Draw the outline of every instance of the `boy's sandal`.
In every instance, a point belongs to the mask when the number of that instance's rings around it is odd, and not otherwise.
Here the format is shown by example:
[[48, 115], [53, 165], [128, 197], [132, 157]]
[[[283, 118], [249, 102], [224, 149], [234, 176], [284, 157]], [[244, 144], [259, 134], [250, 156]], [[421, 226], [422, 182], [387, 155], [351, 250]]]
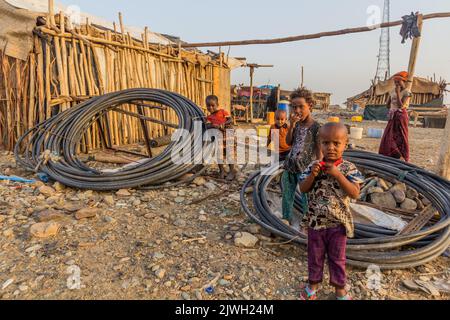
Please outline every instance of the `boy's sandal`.
[[300, 298], [303, 301], [312, 301], [317, 300], [317, 291], [314, 291], [309, 288], [309, 286], [307, 286], [303, 288], [302, 291]]
[[339, 301], [351, 301], [354, 299], [349, 295], [348, 294], [342, 297], [337, 297], [335, 298]]

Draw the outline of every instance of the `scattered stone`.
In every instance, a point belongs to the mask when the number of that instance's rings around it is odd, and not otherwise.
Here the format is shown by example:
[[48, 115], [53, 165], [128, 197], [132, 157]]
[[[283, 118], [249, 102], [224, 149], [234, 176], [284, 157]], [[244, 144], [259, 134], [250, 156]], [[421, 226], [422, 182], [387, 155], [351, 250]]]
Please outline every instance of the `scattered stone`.
[[160, 279], [163, 279], [165, 277], [166, 271], [163, 269], [159, 269], [155, 271], [155, 276]]
[[194, 184], [199, 187], [203, 186], [207, 183], [205, 179], [206, 178], [200, 177], [198, 177], [194, 179], [193, 184]]
[[370, 196], [371, 200], [372, 203], [377, 205], [380, 206], [390, 208], [397, 208], [397, 203], [392, 193], [390, 192], [386, 192], [382, 193], [375, 193]]
[[385, 180], [381, 178], [379, 178], [378, 181], [378, 186], [382, 188], [384, 191], [388, 191], [390, 187], [389, 186]]
[[405, 210], [412, 211], [418, 210], [417, 209], [418, 206], [416, 201], [410, 199], [406, 199], [401, 205], [401, 208]]
[[79, 210], [75, 214], [75, 218], [78, 220], [93, 218], [97, 216], [97, 215], [101, 213], [101, 210], [96, 208], [87, 208]]
[[225, 287], [229, 286], [231, 284], [230, 281], [224, 279], [220, 279], [222, 280], [219, 280], [219, 285]]
[[39, 189], [40, 194], [45, 195], [43, 196], [49, 197], [53, 196], [56, 192], [56, 190], [51, 187], [47, 186], [43, 185], [45, 186], [41, 186]]
[[3, 235], [7, 238], [9, 238], [13, 236], [14, 234], [14, 230], [12, 228], [5, 230], [3, 233]]
[[104, 203], [110, 206], [114, 206], [115, 203], [114, 198], [112, 195], [105, 195], [103, 199]]
[[36, 217], [37, 221], [41, 222], [45, 222], [62, 220], [67, 218], [67, 216], [61, 212], [56, 210], [45, 210], [36, 214]]
[[406, 193], [407, 189], [407, 187], [405, 183], [399, 183], [395, 184], [392, 188], [391, 186], [390, 192], [392, 192], [392, 193], [397, 190], [402, 191]]
[[169, 194], [169, 196], [174, 198], [178, 196], [178, 192], [176, 191], [170, 191]]
[[415, 199], [419, 197], [419, 193], [414, 189], [410, 188], [409, 187], [406, 193], [407, 198], [411, 199]]
[[158, 252], [154, 254], [153, 255], [153, 259], [156, 260], [160, 260], [164, 258], [166, 256], [163, 254]]
[[253, 224], [249, 226], [248, 225], [247, 231], [255, 235], [260, 233], [262, 228], [259, 225]]
[[187, 301], [191, 300], [191, 298], [189, 294], [185, 292], [184, 291], [181, 295], [183, 299]]
[[21, 292], [25, 292], [30, 288], [26, 285], [21, 285], [20, 284], [19, 289]]
[[368, 194], [380, 193], [384, 193], [386, 191], [383, 188], [379, 187], [371, 187], [370, 189], [369, 187]]
[[210, 182], [208, 182], [203, 185], [208, 189], [212, 191], [214, 191], [218, 188], [217, 187], [214, 183]]
[[56, 182], [53, 184], [53, 188], [58, 192], [61, 192], [65, 190], [66, 187], [62, 184], [60, 182]]
[[425, 209], [425, 207], [421, 200], [417, 198], [413, 199], [416, 201], [417, 205], [417, 210], [421, 211]]
[[140, 199], [137, 199], [133, 201], [133, 205], [134, 207], [138, 207], [142, 203]]
[[406, 198], [406, 193], [400, 190], [394, 190], [392, 193], [396, 201], [396, 202], [400, 204], [404, 202]]
[[105, 216], [104, 218], [103, 216], [103, 221], [106, 223], [111, 224], [115, 224], [116, 222], [117, 221], [113, 218], [109, 216]]
[[183, 197], [177, 197], [174, 199], [175, 203], [180, 204], [184, 202], [185, 200], [185, 198]]
[[120, 197], [127, 197], [131, 196], [131, 193], [126, 189], [122, 189], [117, 192], [116, 193], [117, 196]]
[[1, 290], [4, 290], [14, 282], [14, 279], [13, 278], [6, 280], [2, 285]]
[[251, 234], [246, 232], [237, 232], [234, 238], [234, 242], [237, 247], [251, 248], [255, 247], [259, 240], [258, 238]]
[[173, 224], [178, 227], [181, 227], [182, 228], [186, 226], [186, 221], [182, 219], [177, 219]]
[[50, 237], [55, 236], [57, 235], [60, 228], [60, 226], [57, 222], [51, 221], [49, 222], [43, 222], [32, 225], [30, 229], [30, 233], [33, 237], [42, 238], [46, 238]]
[[25, 252], [28, 253], [34, 252], [39, 250], [43, 247], [40, 245], [37, 245], [33, 246], [29, 248], [26, 249]]
[[199, 221], [204, 222], [208, 221], [207, 220], [207, 216], [203, 215], [200, 215], [199, 217]]
[[76, 212], [82, 209], [84, 207], [81, 204], [77, 203], [66, 203], [62, 208], [63, 210], [67, 212], [72, 213]]

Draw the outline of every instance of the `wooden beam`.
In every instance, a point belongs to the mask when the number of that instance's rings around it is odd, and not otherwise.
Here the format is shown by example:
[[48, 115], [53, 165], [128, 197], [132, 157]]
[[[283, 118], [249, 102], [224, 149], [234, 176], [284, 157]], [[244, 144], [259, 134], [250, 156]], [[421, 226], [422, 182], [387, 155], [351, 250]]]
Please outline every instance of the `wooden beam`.
[[439, 159], [438, 163], [439, 173], [440, 173], [442, 177], [447, 178], [445, 179], [450, 180], [450, 116], [447, 116], [447, 121], [443, 139], [441, 140], [442, 142], [441, 150]]
[[254, 118], [253, 111], [254, 111], [253, 100], [254, 89], [253, 89], [254, 71], [255, 67], [251, 65], [250, 70], [250, 123], [253, 123]]
[[[418, 28], [421, 35], [421, 36], [417, 37], [414, 38], [412, 44], [411, 48], [409, 64], [408, 69], [409, 76], [407, 85], [407, 89], [411, 92], [412, 92], [413, 82], [415, 74], [417, 59], [419, 51], [422, 35], [423, 25], [423, 15], [418, 15]], [[408, 108], [409, 107], [412, 97], [409, 97], [406, 104]]]
[[[334, 31], [288, 37], [271, 39], [262, 39], [238, 41], [211, 42], [203, 43], [194, 43], [182, 44], [182, 47], [186, 48], [199, 47], [209, 47], [232, 46], [257, 45], [266, 44], [274, 44], [292, 42], [316, 39], [324, 37], [338, 36], [342, 35], [366, 32], [370, 32], [382, 28], [388, 28], [402, 25], [403, 20], [398, 20], [398, 21], [383, 23], [378, 25], [367, 27], [363, 27], [351, 28]], [[428, 14], [423, 16], [423, 20], [442, 18], [450, 18], [450, 12], [442, 12], [438, 13]]]

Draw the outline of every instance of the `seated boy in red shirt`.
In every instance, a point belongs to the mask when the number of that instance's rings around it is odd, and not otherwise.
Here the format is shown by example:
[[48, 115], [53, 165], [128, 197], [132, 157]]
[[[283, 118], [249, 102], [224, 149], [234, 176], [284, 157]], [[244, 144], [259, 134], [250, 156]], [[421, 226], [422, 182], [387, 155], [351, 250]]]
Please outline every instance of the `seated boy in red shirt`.
[[[213, 128], [221, 131], [225, 134], [226, 129], [230, 129], [232, 126], [232, 119], [230, 114], [226, 110], [219, 108], [219, 101], [217, 96], [211, 95], [206, 98], [206, 103], [208, 111], [210, 114], [207, 118], [207, 123], [209, 129]], [[229, 164], [230, 171], [225, 180], [231, 181], [235, 180], [238, 174], [238, 167], [234, 164]], [[220, 179], [225, 179], [226, 173], [224, 164], [219, 164], [220, 175]], [[224, 154], [226, 151], [226, 144], [224, 146]], [[225, 138], [224, 139], [224, 144], [225, 144]]]
[[289, 129], [287, 122], [287, 112], [282, 110], [278, 110], [275, 115], [276, 119], [276, 123], [271, 128], [268, 141], [268, 145], [270, 145], [272, 141], [272, 134], [275, 130], [279, 130], [279, 149], [274, 152], [279, 152], [279, 161], [283, 162], [291, 151], [291, 146], [287, 144], [286, 139]]

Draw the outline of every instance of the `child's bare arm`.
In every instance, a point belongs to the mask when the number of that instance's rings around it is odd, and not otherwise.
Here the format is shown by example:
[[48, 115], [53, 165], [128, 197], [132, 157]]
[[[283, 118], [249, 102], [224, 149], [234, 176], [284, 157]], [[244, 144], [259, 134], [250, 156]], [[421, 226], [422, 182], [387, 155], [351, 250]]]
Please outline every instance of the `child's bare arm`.
[[337, 168], [334, 164], [326, 164], [325, 167], [325, 173], [328, 174], [336, 179], [341, 187], [348, 196], [353, 199], [358, 199], [360, 196], [360, 185], [356, 183], [354, 183], [347, 179]]
[[231, 117], [227, 117], [226, 120], [227, 120], [225, 124], [224, 123], [224, 128], [226, 129], [231, 127], [233, 123], [233, 121]]
[[311, 170], [312, 171], [310, 175], [300, 184], [300, 191], [303, 193], [309, 193], [312, 189], [314, 187], [315, 181], [321, 170], [320, 163], [317, 161], [313, 166]]

